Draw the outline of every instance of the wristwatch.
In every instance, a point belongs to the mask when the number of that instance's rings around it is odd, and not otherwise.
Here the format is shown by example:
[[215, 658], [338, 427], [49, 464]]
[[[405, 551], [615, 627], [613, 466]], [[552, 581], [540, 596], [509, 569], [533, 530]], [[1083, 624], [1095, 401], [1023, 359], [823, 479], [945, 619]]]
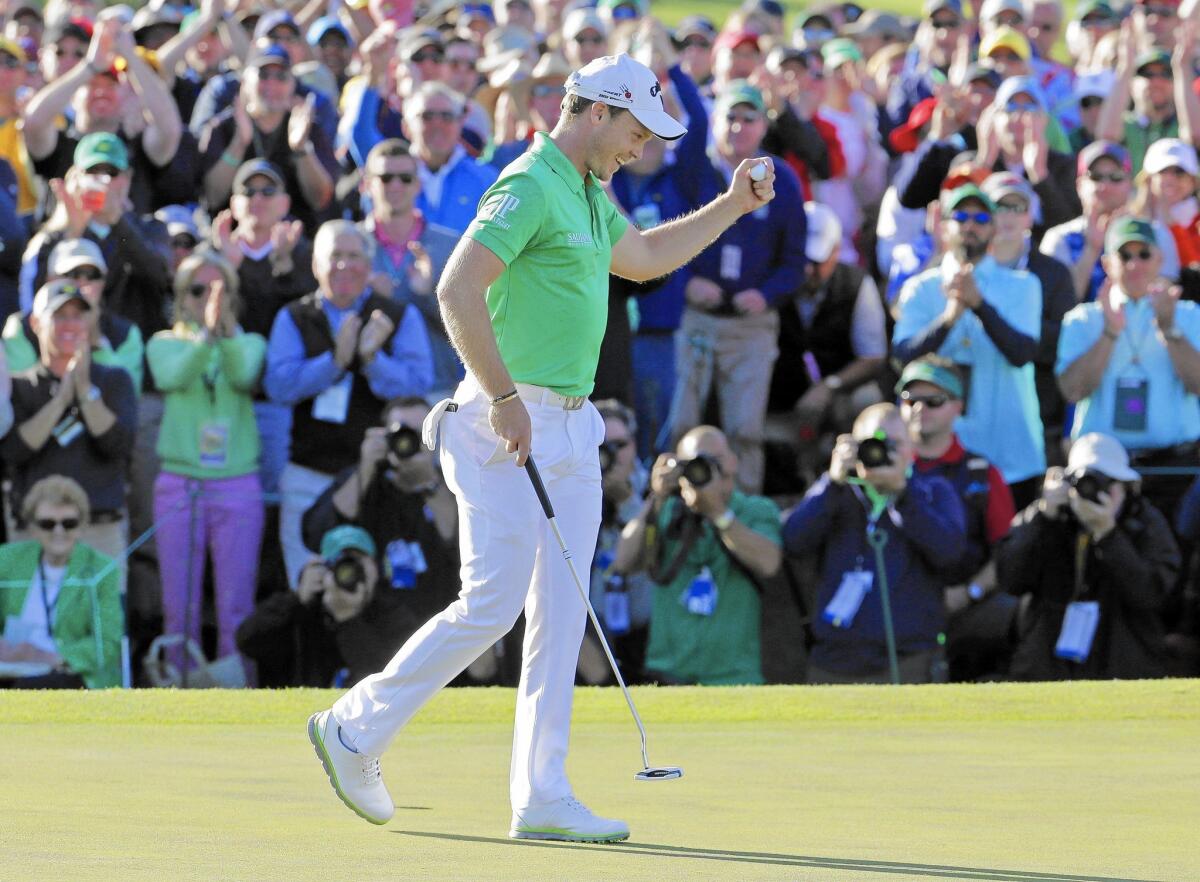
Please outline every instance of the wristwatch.
[[1177, 326], [1173, 325], [1169, 328], [1162, 331], [1163, 337], [1170, 342], [1175, 342], [1184, 339], [1184, 332]]
[[727, 508], [722, 514], [713, 520], [714, 525], [718, 531], [722, 532], [728, 529], [736, 520], [736, 516], [731, 508]]

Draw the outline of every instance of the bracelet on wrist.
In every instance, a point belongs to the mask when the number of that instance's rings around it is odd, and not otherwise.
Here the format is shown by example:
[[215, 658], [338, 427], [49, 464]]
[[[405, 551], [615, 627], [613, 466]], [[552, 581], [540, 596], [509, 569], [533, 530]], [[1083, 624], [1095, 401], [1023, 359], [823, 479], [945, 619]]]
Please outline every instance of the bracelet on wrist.
[[731, 527], [736, 519], [736, 516], [731, 508], [727, 508], [722, 514], [713, 520], [714, 525], [718, 531], [723, 532]]
[[492, 406], [496, 406], [505, 403], [518, 397], [519, 395], [518, 390], [515, 388], [508, 392], [489, 400]]
[[227, 150], [221, 154], [220, 160], [231, 167], [236, 169], [242, 164], [242, 160], [234, 156]]

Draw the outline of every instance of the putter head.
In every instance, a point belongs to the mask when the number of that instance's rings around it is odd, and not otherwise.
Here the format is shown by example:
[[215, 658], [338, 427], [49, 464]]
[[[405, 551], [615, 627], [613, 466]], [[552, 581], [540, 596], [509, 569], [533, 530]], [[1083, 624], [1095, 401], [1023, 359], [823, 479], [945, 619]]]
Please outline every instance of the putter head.
[[683, 770], [679, 767], [647, 767], [635, 774], [635, 779], [639, 781], [659, 781], [677, 779], [683, 777]]

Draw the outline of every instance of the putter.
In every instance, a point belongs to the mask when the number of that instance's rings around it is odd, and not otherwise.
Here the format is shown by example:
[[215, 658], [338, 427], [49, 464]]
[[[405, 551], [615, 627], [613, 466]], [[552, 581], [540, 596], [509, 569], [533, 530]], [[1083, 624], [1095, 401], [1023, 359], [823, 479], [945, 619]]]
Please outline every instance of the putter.
[[548, 495], [532, 456], [528, 456], [525, 465], [526, 470], [576, 585], [605, 653], [632, 715], [640, 736], [643, 769], [635, 774], [635, 779], [641, 781], [659, 781], [682, 778], [683, 770], [676, 766], [651, 767], [648, 761], [646, 731], [599, 622], [587, 592], [576, 570], [569, 550], [557, 525], [555, 514]]

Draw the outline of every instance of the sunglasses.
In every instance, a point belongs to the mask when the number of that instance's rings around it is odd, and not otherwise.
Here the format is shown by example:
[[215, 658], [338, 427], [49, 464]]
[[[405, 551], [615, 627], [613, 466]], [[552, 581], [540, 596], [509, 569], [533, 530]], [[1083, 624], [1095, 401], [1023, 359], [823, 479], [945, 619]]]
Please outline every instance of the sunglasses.
[[42, 519], [35, 519], [34, 524], [40, 530], [46, 532], [52, 532], [58, 527], [62, 527], [64, 531], [69, 532], [78, 529], [81, 523], [81, 519], [77, 517], [73, 518], [53, 519], [48, 518]]
[[996, 204], [996, 214], [1019, 214], [1029, 211], [1029, 205], [1022, 203], [1005, 203], [1001, 202]]
[[64, 276], [74, 282], [92, 282], [101, 280], [104, 276], [97, 268], [91, 267], [80, 267], [71, 271]]
[[761, 114], [755, 113], [735, 113], [731, 112], [726, 114], [726, 121], [730, 124], [738, 123], [747, 124], [751, 124], [759, 122], [762, 118]]
[[910, 407], [914, 407], [919, 404], [927, 408], [934, 409], [942, 407], [950, 400], [948, 395], [942, 394], [938, 394], [923, 396], [914, 395], [907, 392], [901, 392], [901, 396], [902, 403]]
[[115, 177], [120, 174], [120, 170], [113, 165], [105, 164], [100, 164], [86, 169], [87, 174], [92, 175], [105, 175], [111, 177]]
[[937, 30], [950, 30], [957, 29], [960, 25], [961, 21], [957, 18], [944, 18], [940, 20], [934, 18], [931, 22], [932, 26]]
[[428, 62], [441, 62], [444, 57], [443, 53], [435, 51], [422, 51], [414, 54], [410, 60], [414, 63], [418, 64]]
[[380, 182], [386, 185], [394, 181], [398, 181], [404, 184], [411, 184], [416, 178], [415, 173], [405, 172], [398, 172], [394, 173], [382, 173], [375, 176]]
[[273, 185], [258, 187], [243, 187], [238, 194], [248, 199], [251, 199], [256, 196], [261, 195], [267, 198], [274, 197], [280, 192], [279, 188]]
[[284, 68], [272, 65], [267, 67], [259, 68], [258, 77], [259, 81], [266, 81], [287, 82], [292, 79], [292, 75], [290, 71]]
[[189, 295], [194, 298], [199, 298], [207, 296], [210, 290], [210, 284], [195, 283], [188, 287], [188, 291]]
[[1095, 183], [1121, 183], [1127, 180], [1127, 175], [1122, 172], [1113, 172], [1109, 173], [1093, 172], [1089, 171], [1088, 176], [1089, 180]]
[[1005, 111], [1009, 113], [1033, 113], [1040, 112], [1041, 108], [1036, 102], [1014, 101], [1009, 101], [1005, 107]]
[[700, 36], [692, 36], [685, 39], [682, 43], [683, 48], [695, 48], [712, 49], [712, 42]]
[[565, 94], [565, 87], [546, 84], [540, 84], [533, 87], [531, 91], [532, 97], [537, 98], [543, 98], [553, 96], [561, 96]]
[[1139, 71], [1139, 75], [1145, 79], [1152, 80], [1156, 79], [1163, 80], [1173, 80], [1173, 74], [1169, 69], [1159, 68], [1154, 68], [1143, 71]]
[[986, 211], [969, 212], [964, 210], [955, 210], [950, 214], [950, 218], [955, 222], [961, 224], [966, 223], [969, 221], [981, 226], [990, 224], [991, 220], [991, 214]]
[[598, 45], [606, 43], [607, 41], [605, 37], [598, 35], [592, 35], [578, 34], [573, 39], [578, 44], [591, 44]]
[[189, 250], [194, 249], [199, 242], [191, 236], [182, 235], [173, 238], [171, 241], [171, 247], [175, 249]]
[[1103, 102], [1103, 98], [1098, 96], [1086, 96], [1080, 100], [1080, 107], [1085, 110], [1100, 106]]
[[1149, 261], [1153, 255], [1151, 251], [1144, 247], [1135, 252], [1130, 252], [1122, 250], [1118, 250], [1118, 257], [1122, 263], [1127, 264], [1136, 259], [1142, 261]]
[[1116, 25], [1117, 21], [1114, 17], [1102, 14], [1097, 15], [1090, 15], [1082, 19], [1081, 24], [1086, 27], [1111, 27]]
[[425, 110], [420, 113], [420, 119], [425, 123], [436, 121], [447, 123], [452, 123], [459, 120], [459, 114], [451, 111], [443, 111]]
[[19, 69], [22, 65], [21, 61], [15, 57], [6, 53], [0, 53], [0, 67], [1, 67], [11, 70]]

